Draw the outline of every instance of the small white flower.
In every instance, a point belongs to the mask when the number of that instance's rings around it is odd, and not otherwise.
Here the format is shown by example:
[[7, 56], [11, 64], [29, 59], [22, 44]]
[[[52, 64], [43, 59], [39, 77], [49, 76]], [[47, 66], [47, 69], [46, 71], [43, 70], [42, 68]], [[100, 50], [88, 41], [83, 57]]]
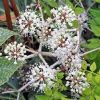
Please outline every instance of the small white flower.
[[56, 73], [56, 70], [54, 69], [49, 68], [51, 67], [46, 67], [44, 64], [40, 63], [38, 64], [32, 65], [30, 69], [30, 74], [26, 75], [26, 76], [30, 82], [31, 81], [33, 80], [33, 83], [30, 85], [35, 89], [33, 90], [38, 89], [37, 91], [39, 91], [43, 92], [46, 86], [50, 87], [49, 88], [53, 87], [54, 82]]
[[25, 53], [26, 53], [25, 46], [21, 43], [17, 44], [16, 40], [15, 42], [9, 43], [6, 47], [4, 51], [5, 54], [7, 54], [6, 58], [9, 60], [14, 59], [14, 61], [15, 59], [14, 64], [17, 64], [17, 60], [22, 61], [23, 59], [24, 61], [26, 56]]
[[2, 56], [2, 53], [0, 53], [0, 56]]
[[[36, 35], [36, 27], [37, 29], [40, 24], [41, 26], [41, 17], [38, 15], [35, 14], [37, 13], [31, 10], [26, 10], [23, 14], [18, 17], [16, 21], [16, 25], [19, 30], [21, 33], [22, 34], [26, 36], [34, 34]], [[39, 25], [38, 26], [38, 24], [39, 24]]]
[[71, 69], [69, 72], [70, 73], [67, 73], [68, 76], [66, 78], [66, 86], [69, 86], [71, 89], [72, 94], [82, 94], [82, 92], [83, 92], [85, 88], [89, 87], [89, 85], [87, 81], [86, 80], [84, 72], [82, 72], [78, 70], [76, 70], [76, 71]]
[[76, 16], [73, 10], [67, 6], [61, 6], [57, 9], [52, 9], [51, 12], [52, 13], [55, 20], [59, 22], [64, 24], [67, 23], [71, 26], [72, 26], [72, 23], [75, 19], [76, 21]]

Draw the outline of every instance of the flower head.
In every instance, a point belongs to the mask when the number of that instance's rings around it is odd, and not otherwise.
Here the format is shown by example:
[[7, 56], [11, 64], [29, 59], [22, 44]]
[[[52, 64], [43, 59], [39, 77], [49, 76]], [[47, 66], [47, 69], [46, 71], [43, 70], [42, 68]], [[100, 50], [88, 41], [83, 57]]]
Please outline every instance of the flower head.
[[52, 9], [51, 12], [52, 13], [55, 20], [60, 23], [65, 23], [63, 24], [68, 23], [68, 25], [72, 26], [72, 21], [76, 20], [76, 16], [73, 10], [67, 6], [61, 6], [57, 9]]
[[37, 13], [31, 10], [26, 10], [23, 14], [18, 17], [16, 21], [16, 25], [22, 35], [23, 34], [24, 36], [33, 35], [31, 34], [36, 34], [36, 30], [41, 24], [41, 17], [38, 15], [35, 14]]
[[6, 58], [8, 58], [8, 60], [14, 59], [16, 61], [14, 62], [16, 65], [17, 61], [16, 63], [17, 59], [19, 61], [25, 60], [26, 55], [24, 54], [26, 53], [25, 46], [21, 43], [17, 44], [16, 40], [15, 42], [9, 43], [6, 47], [4, 51], [5, 54], [7, 54]]
[[25, 78], [29, 81], [32, 81], [33, 79], [33, 84], [32, 82], [31, 87], [34, 87], [34, 91], [36, 88], [37, 90], [42, 92], [42, 90], [43, 92], [47, 85], [49, 88], [53, 87], [53, 85], [54, 83], [56, 70], [54, 69], [49, 68], [51, 67], [46, 67], [44, 64], [40, 63], [38, 64], [32, 65], [29, 70], [26, 74], [26, 77], [28, 78]]
[[70, 70], [67, 77], [66, 78], [66, 86], [69, 86], [71, 91], [73, 95], [78, 94], [82, 94], [82, 93], [85, 89], [85, 88], [89, 87], [89, 85], [85, 76], [85, 73], [78, 70]]

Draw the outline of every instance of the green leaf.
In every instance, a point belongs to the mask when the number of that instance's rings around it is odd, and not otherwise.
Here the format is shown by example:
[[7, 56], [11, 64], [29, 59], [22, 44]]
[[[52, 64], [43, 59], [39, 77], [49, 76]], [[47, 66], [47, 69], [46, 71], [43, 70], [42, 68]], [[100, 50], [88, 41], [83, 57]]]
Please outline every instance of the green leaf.
[[[98, 71], [100, 68], [100, 51], [95, 51], [95, 53], [98, 52], [98, 54], [95, 59], [91, 60], [91, 63], [94, 62], [96, 63], [97, 69]], [[92, 53], [91, 52], [91, 54], [92, 54]]]
[[82, 69], [86, 70], [87, 68], [87, 63], [84, 59], [82, 62]]
[[19, 35], [17, 33], [9, 30], [8, 29], [0, 28], [0, 46], [7, 40], [12, 36], [15, 35]]
[[96, 17], [100, 17], [100, 8], [96, 9], [90, 9], [90, 14], [92, 14], [92, 16]]
[[96, 69], [96, 63], [94, 61], [93, 63], [90, 67], [90, 69], [91, 71], [95, 71]]
[[45, 94], [48, 96], [52, 96], [52, 90], [49, 88], [45, 88]]
[[[96, 58], [99, 54], [99, 52], [97, 51], [90, 53], [87, 55], [90, 60], [92, 60], [96, 59]], [[94, 60], [93, 62], [95, 62]]]
[[96, 95], [95, 96], [96, 100], [100, 100], [100, 96]]
[[83, 95], [87, 95], [86, 96], [90, 95], [92, 90], [90, 89], [92, 88], [87, 88], [83, 91]]
[[51, 100], [51, 97], [44, 95], [36, 95], [36, 100]]
[[90, 27], [91, 26], [93, 25], [100, 26], [100, 18], [99, 17], [95, 17], [95, 18], [89, 20]]
[[78, 20], [74, 20], [76, 21], [73, 21], [73, 25], [76, 29], [77, 28], [79, 27]]
[[93, 76], [92, 73], [88, 73], [87, 75], [87, 79], [89, 82], [92, 81]]
[[54, 100], [57, 99], [57, 100], [61, 100], [61, 98], [65, 97], [63, 98], [67, 97], [61, 93], [57, 91], [55, 91], [53, 95]]
[[90, 100], [95, 100], [94, 96], [91, 95], [89, 99]]
[[64, 97], [61, 97], [61, 100], [71, 100]]
[[100, 86], [96, 86], [94, 92], [96, 95], [100, 96]]
[[97, 26], [93, 24], [90, 24], [92, 31], [96, 36], [100, 36], [100, 26]]
[[95, 2], [100, 3], [100, 0], [94, 0]]
[[43, 10], [44, 14], [48, 14], [46, 15], [51, 16], [50, 9], [50, 7], [45, 4], [45, 2], [40, 1], [41, 5], [44, 7]]
[[17, 69], [21, 67], [21, 65], [22, 67], [25, 62], [18, 62], [18, 64], [14, 64], [13, 62], [1, 57], [0, 58], [0, 86], [7, 82], [12, 75], [13, 75], [16, 70], [17, 72]]
[[89, 39], [88, 41], [89, 43], [88, 44], [84, 44], [84, 47], [91, 49], [93, 49], [99, 47], [100, 47], [100, 39], [92, 38], [94, 39]]
[[43, 0], [46, 2], [52, 7], [58, 7], [58, 5], [56, 1], [54, 0]]
[[64, 0], [64, 3], [68, 5], [69, 7], [70, 5], [72, 9], [73, 7], [73, 3], [69, 0]]
[[84, 9], [79, 7], [76, 7], [75, 9], [75, 13], [78, 15], [84, 12]]
[[98, 84], [100, 84], [100, 75], [96, 75], [95, 78], [95, 82]]
[[44, 8], [44, 13], [45, 13], [49, 16], [51, 16], [50, 9], [49, 7], [45, 5], [44, 7], [45, 9]]
[[57, 78], [62, 79], [64, 77], [64, 73], [60, 73], [62, 72], [58, 73], [57, 74]]
[[86, 100], [86, 98], [84, 97], [80, 97], [80, 100]]

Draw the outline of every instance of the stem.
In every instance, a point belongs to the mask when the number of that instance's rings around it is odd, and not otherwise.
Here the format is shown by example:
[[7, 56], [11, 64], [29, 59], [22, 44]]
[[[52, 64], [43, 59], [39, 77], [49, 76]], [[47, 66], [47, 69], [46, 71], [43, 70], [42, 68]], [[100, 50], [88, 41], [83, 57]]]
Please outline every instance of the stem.
[[[41, 51], [40, 53], [40, 50], [36, 51], [34, 49], [30, 48], [31, 49], [26, 49], [26, 51], [30, 52], [36, 55], [39, 55], [40, 54], [44, 56], [54, 57], [58, 56], [57, 55], [51, 52], [45, 52]], [[31, 55], [32, 57], [34, 56], [32, 55]], [[30, 58], [30, 57], [29, 56], [29, 58]]]
[[79, 0], [79, 2], [82, 8], [85, 10], [85, 9], [81, 0]]
[[17, 96], [17, 100], [19, 100], [20, 96], [20, 92], [18, 92]]
[[96, 2], [94, 2], [88, 7], [87, 12], [88, 13], [91, 8]]
[[[44, 18], [41, 6], [40, 4], [39, 8], [41, 14], [42, 20], [43, 24], [44, 22]], [[39, 0], [38, 1], [39, 5], [40, 3]]]
[[75, 5], [79, 5], [81, 7], [80, 3], [76, 0], [73, 1], [77, 4]]
[[86, 55], [95, 51], [100, 50], [100, 46], [99, 48], [94, 49], [84, 53], [79, 56], [82, 56]]
[[14, 93], [18, 91], [4, 91], [6, 92], [2, 92], [2, 94]]
[[57, 55], [51, 52], [39, 52], [41, 55], [46, 56], [53, 57], [57, 57]]
[[11, 4], [14, 11], [15, 16], [18, 17], [20, 15], [18, 10], [16, 6], [15, 0], [11, 0]]
[[45, 65], [45, 66], [49, 67], [49, 66], [45, 60], [42, 56], [43, 55], [39, 54], [40, 59], [42, 60]]
[[38, 54], [38, 52], [31, 48], [27, 49], [25, 50], [34, 54]]
[[57, 65], [62, 63], [58, 60], [58, 61], [51, 65], [50, 67], [53, 68]]
[[17, 99], [18, 100], [19, 100], [19, 96], [21, 91], [22, 91], [28, 86], [33, 83], [33, 80], [29, 82], [16, 91], [10, 91], [2, 92], [2, 94], [5, 94], [18, 92]]
[[39, 52], [43, 51], [42, 50], [42, 43], [40, 43], [38, 51]]
[[33, 79], [32, 81], [30, 81], [19, 89], [18, 92], [19, 92], [23, 91], [26, 87], [33, 83]]
[[75, 49], [75, 51], [79, 51], [78, 50], [80, 46], [80, 32], [81, 31], [77, 30], [77, 34], [78, 38], [77, 45]]
[[29, 59], [34, 57], [38, 55], [34, 54], [30, 54], [32, 55], [27, 55], [29, 56], [25, 57], [25, 59]]
[[10, 13], [10, 9], [8, 0], [3, 0], [3, 2], [5, 10], [6, 17], [7, 25], [8, 29], [13, 30], [12, 22]]
[[69, 32], [73, 32], [77, 31], [76, 27], [75, 29], [68, 29], [65, 31]]

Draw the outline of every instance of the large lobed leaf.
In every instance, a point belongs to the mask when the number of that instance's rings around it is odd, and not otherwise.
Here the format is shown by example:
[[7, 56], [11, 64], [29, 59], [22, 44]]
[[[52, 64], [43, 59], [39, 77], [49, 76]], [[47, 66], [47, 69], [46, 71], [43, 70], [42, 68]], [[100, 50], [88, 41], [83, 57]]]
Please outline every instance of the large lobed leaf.
[[17, 33], [9, 30], [8, 29], [0, 28], [0, 46], [7, 40], [12, 36], [15, 35], [19, 35]]
[[15, 64], [11, 61], [7, 60], [6, 58], [0, 57], [0, 86], [7, 82], [12, 75], [14, 74], [14, 72], [18, 70], [19, 67], [20, 69], [21, 65], [22, 67], [25, 62], [19, 62], [16, 64]]

